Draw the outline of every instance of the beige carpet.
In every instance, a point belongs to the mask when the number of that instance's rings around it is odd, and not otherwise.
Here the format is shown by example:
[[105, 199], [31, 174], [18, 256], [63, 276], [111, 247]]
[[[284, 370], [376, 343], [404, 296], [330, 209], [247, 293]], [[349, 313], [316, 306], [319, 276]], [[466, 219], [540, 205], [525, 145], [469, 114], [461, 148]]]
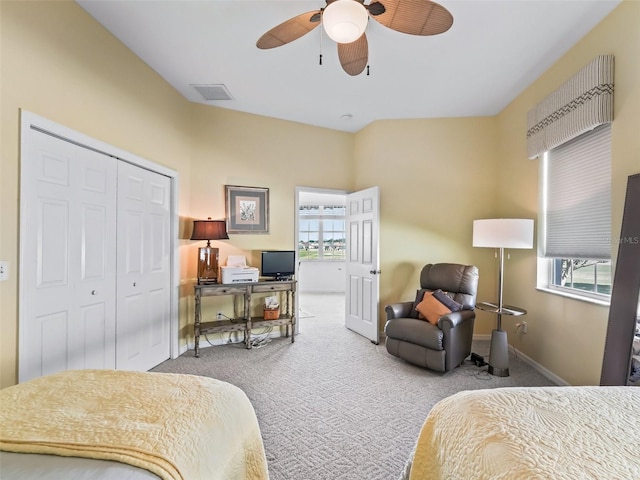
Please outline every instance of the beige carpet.
[[[301, 294], [300, 308], [314, 316], [300, 319], [300, 333], [293, 344], [286, 338], [277, 338], [260, 348], [249, 350], [238, 344], [203, 348], [199, 359], [194, 358], [192, 351], [158, 366], [155, 371], [190, 373], [221, 379], [241, 387], [253, 402], [261, 426], [269, 467], [271, 480], [392, 480], [398, 478], [417, 438], [421, 426], [430, 408], [439, 400], [461, 390], [515, 386], [552, 385], [550, 381], [517, 358], [510, 359], [510, 376], [502, 378], [488, 375], [486, 369], [467, 364], [447, 374], [440, 374], [412, 366], [388, 354], [383, 344], [377, 345], [344, 327], [344, 298], [339, 295]], [[474, 351], [485, 356], [488, 351], [488, 343], [474, 344]]]

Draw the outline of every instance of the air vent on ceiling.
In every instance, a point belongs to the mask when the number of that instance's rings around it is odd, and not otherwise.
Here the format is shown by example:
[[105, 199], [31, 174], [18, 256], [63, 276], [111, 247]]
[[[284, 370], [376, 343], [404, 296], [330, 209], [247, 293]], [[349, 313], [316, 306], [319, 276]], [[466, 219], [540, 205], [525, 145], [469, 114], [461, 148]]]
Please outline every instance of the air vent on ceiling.
[[233, 100], [233, 98], [224, 84], [212, 84], [210, 85], [192, 85], [200, 94], [205, 100]]

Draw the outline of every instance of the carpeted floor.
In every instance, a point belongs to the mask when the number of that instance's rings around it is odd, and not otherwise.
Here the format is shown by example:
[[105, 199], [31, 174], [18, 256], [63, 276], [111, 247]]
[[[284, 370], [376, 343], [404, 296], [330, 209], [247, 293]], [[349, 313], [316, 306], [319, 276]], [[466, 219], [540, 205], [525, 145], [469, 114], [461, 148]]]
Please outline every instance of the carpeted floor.
[[[289, 338], [276, 338], [259, 348], [248, 350], [239, 344], [202, 348], [200, 358], [195, 358], [192, 351], [158, 366], [154, 371], [196, 374], [224, 380], [242, 388], [253, 403], [260, 423], [272, 480], [393, 480], [398, 478], [417, 438], [421, 426], [429, 410], [438, 400], [462, 390], [516, 386], [553, 385], [551, 381], [517, 358], [510, 358], [510, 376], [501, 378], [488, 375], [486, 369], [467, 364], [445, 375], [412, 366], [387, 353], [383, 343], [377, 345], [344, 327], [344, 298], [340, 295], [301, 294], [300, 307], [311, 316], [300, 319], [300, 333], [292, 345]], [[474, 352], [484, 355], [488, 354], [488, 341], [474, 344]]]

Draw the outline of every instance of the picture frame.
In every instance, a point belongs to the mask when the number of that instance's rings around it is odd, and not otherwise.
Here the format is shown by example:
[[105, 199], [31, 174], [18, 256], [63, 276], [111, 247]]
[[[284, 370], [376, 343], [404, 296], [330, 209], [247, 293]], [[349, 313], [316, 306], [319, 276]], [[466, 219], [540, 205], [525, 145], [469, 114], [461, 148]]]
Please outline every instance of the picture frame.
[[269, 234], [269, 188], [239, 186], [233, 185], [225, 185], [226, 212], [227, 230], [228, 234]]

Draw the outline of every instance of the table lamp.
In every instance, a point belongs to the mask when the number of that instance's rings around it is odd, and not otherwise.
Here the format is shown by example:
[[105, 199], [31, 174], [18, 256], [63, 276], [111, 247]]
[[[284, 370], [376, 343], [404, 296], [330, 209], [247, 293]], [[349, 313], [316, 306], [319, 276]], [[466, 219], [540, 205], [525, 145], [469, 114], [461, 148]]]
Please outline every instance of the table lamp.
[[498, 376], [508, 376], [508, 345], [506, 332], [501, 327], [501, 319], [503, 314], [514, 315], [521, 315], [527, 312], [523, 310], [503, 304], [504, 258], [504, 249], [533, 249], [533, 232], [534, 222], [530, 219], [483, 219], [473, 221], [473, 247], [499, 248], [498, 299], [498, 305], [483, 303], [484, 308], [478, 307], [484, 310], [491, 311], [497, 315], [497, 327], [492, 331], [489, 361], [489, 373]]
[[229, 239], [226, 229], [226, 222], [223, 220], [212, 220], [209, 216], [208, 220], [195, 220], [192, 233], [191, 240], [207, 240], [207, 246], [199, 248], [198, 255], [198, 284], [217, 283], [219, 270], [219, 249], [211, 246], [210, 241], [214, 240]]

